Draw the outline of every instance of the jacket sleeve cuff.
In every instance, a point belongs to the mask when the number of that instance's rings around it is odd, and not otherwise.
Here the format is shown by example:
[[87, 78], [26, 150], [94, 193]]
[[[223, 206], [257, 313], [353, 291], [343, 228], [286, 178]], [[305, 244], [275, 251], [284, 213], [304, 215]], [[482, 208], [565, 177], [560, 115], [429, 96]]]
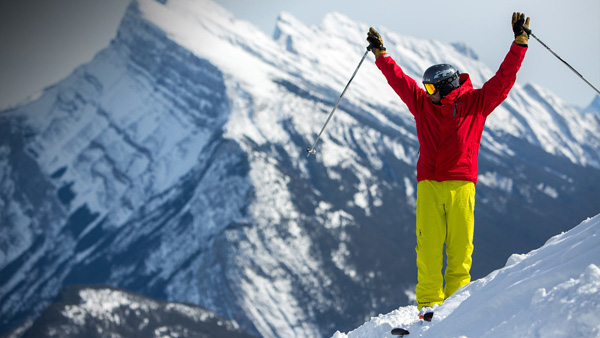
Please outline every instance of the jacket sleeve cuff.
[[382, 55], [377, 58], [376, 57], [375, 63], [378, 68], [382, 68], [381, 67], [385, 61], [390, 55], [387, 53]]
[[523, 54], [527, 51], [528, 45], [517, 44], [514, 40], [511, 46], [511, 51], [515, 52], [519, 54]]

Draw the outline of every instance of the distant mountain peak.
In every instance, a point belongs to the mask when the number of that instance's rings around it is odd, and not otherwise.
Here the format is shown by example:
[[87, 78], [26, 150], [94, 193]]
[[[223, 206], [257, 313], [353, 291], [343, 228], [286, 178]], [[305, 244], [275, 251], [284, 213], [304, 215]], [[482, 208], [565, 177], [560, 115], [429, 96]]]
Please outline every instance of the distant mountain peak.
[[463, 42], [456, 42], [451, 44], [456, 50], [465, 56], [475, 60], [479, 60], [479, 58], [475, 51], [465, 43]]
[[278, 15], [273, 35], [273, 39], [285, 47], [287, 51], [295, 54], [298, 52], [295, 48], [294, 40], [314, 34], [313, 30], [302, 22], [289, 13], [283, 12]]
[[581, 110], [582, 113], [589, 114], [595, 114], [600, 115], [600, 95], [596, 95], [594, 98], [587, 107]]

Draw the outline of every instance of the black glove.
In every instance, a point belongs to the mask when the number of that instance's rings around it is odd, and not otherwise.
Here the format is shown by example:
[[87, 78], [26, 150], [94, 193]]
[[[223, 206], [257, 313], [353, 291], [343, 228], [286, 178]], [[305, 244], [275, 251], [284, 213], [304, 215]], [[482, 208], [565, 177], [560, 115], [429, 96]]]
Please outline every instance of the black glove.
[[367, 40], [370, 44], [369, 48], [372, 51], [376, 58], [387, 53], [386, 49], [383, 45], [382, 39], [378, 32], [373, 28], [371, 26], [368, 33]]
[[528, 46], [528, 41], [529, 35], [522, 27], [529, 28], [530, 19], [528, 16], [525, 20], [525, 13], [514, 12], [512, 16], [512, 28], [515, 35], [515, 43], [521, 46]]

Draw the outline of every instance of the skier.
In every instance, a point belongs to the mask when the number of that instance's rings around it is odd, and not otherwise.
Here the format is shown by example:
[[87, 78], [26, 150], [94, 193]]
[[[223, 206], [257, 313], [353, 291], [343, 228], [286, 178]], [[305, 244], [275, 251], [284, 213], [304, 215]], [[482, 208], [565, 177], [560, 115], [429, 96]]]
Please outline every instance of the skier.
[[[511, 22], [515, 40], [496, 74], [479, 89], [474, 89], [468, 74], [459, 72], [457, 68], [448, 64], [438, 64], [427, 69], [423, 76], [424, 90], [399, 67], [386, 51], [381, 37], [375, 29], [370, 28], [367, 39], [376, 58], [375, 62], [391, 86], [407, 106], [415, 119], [420, 150], [417, 166], [416, 244], [418, 279], [416, 290], [419, 318], [430, 321], [436, 307], [460, 288], [469, 283], [473, 248], [475, 189], [478, 171], [478, 151], [485, 121], [495, 108], [505, 100], [516, 79], [517, 74], [527, 50], [529, 35], [522, 29], [529, 26], [530, 18], [521, 13], [513, 13]], [[444, 276], [442, 276], [444, 243], [446, 245], [447, 265]]]

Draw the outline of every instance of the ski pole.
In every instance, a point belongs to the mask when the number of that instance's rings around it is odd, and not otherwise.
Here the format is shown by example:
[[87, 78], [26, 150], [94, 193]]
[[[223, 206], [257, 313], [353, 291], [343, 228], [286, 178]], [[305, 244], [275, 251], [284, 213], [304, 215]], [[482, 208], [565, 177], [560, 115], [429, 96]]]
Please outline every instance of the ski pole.
[[600, 94], [600, 91], [587, 80], [576, 70], [564, 60], [559, 56], [543, 42], [536, 36], [533, 33], [530, 29], [524, 26], [523, 25], [523, 30], [528, 34], [535, 38], [539, 43], [549, 51], [556, 57], [572, 70], [576, 74], [599, 94]]
[[306, 148], [308, 158], [312, 154], [316, 154], [315, 147], [323, 132], [334, 113], [338, 106], [340, 102], [348, 87], [352, 81], [361, 65], [366, 57], [368, 53], [371, 49], [371, 45], [369, 45], [366, 50], [353, 74], [341, 94], [334, 107], [330, 113], [326, 121], [320, 131], [316, 139], [311, 147]]

